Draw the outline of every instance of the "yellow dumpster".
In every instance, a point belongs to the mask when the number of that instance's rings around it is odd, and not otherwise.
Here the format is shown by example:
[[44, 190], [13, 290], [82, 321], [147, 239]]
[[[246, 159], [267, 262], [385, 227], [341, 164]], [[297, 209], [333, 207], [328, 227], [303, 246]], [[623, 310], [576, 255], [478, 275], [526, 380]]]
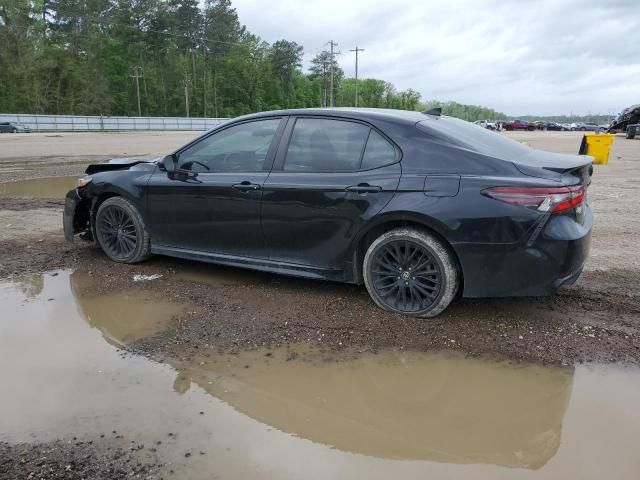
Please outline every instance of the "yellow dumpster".
[[583, 155], [589, 155], [595, 158], [593, 164], [608, 164], [611, 145], [614, 143], [615, 134], [585, 134], [583, 137], [579, 153]]

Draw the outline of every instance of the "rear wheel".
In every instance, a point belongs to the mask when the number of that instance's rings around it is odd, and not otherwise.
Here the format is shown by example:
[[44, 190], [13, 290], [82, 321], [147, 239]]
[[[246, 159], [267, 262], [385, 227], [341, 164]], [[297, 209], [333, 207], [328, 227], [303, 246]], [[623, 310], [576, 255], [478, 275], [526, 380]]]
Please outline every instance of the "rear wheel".
[[636, 127], [627, 127], [626, 132], [626, 138], [629, 139], [634, 139], [636, 132]]
[[434, 317], [443, 311], [453, 300], [459, 285], [459, 275], [454, 258], [446, 247], [431, 234], [417, 229], [401, 228], [384, 233], [373, 242], [366, 253], [363, 266], [363, 274], [367, 290], [376, 304], [387, 311], [422, 317]]
[[140, 214], [130, 202], [120, 197], [113, 197], [104, 201], [98, 209], [96, 216], [95, 229], [98, 242], [107, 256], [114, 261], [124, 263], [137, 263], [145, 260], [150, 257], [150, 238]]

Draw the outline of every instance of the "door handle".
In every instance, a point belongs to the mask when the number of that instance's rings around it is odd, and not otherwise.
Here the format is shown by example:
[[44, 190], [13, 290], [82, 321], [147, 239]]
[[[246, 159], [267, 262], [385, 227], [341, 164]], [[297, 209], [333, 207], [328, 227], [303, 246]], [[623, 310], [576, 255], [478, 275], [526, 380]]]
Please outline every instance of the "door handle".
[[262, 187], [258, 184], [255, 184], [248, 181], [244, 181], [242, 182], [237, 184], [233, 184], [231, 188], [245, 192], [258, 190]]
[[382, 191], [382, 186], [369, 185], [368, 183], [359, 183], [361, 184], [346, 187], [346, 191], [350, 192], [354, 192], [362, 194], [367, 193], [376, 193]]

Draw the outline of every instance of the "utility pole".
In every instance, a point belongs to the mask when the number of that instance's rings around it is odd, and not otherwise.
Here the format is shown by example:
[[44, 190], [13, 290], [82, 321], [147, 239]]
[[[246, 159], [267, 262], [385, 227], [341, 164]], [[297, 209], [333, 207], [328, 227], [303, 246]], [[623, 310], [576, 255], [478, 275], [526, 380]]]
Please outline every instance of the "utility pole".
[[138, 111], [138, 116], [141, 117], [141, 106], [140, 97], [139, 80], [142, 76], [139, 73], [140, 66], [135, 66], [133, 67], [134, 71], [134, 75], [130, 77], [135, 78], [136, 82], [137, 101]]
[[190, 83], [189, 73], [185, 72], [184, 83], [185, 102], [186, 112], [186, 116], [188, 119], [190, 115], [189, 112], [189, 102], [188, 87]]
[[355, 49], [351, 49], [350, 51], [355, 52], [355, 107], [359, 106], [358, 105], [358, 53], [364, 51], [364, 49], [360, 49], [357, 45]]
[[322, 65], [323, 69], [322, 80], [322, 97], [321, 106], [322, 108], [326, 108], [327, 104], [327, 98], [326, 77], [326, 65], [324, 62]]
[[206, 102], [207, 99], [206, 96], [207, 87], [206, 82], [206, 47], [204, 47], [203, 50], [204, 55], [203, 56], [203, 117], [207, 117]]
[[330, 107], [334, 107], [334, 46], [337, 46], [338, 44], [332, 40], [330, 40], [330, 97]]

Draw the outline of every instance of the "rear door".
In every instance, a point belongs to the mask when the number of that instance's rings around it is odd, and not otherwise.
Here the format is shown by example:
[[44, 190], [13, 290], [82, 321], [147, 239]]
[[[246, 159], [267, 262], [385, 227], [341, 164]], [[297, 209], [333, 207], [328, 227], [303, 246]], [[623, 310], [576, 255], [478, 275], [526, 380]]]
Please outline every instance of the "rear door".
[[290, 119], [282, 139], [274, 167], [263, 187], [262, 208], [262, 223], [269, 259], [325, 269], [342, 269], [349, 258], [351, 243], [361, 226], [380, 211], [392, 198], [398, 186], [400, 175], [400, 151], [389, 139], [366, 123], [326, 117], [301, 117]]

